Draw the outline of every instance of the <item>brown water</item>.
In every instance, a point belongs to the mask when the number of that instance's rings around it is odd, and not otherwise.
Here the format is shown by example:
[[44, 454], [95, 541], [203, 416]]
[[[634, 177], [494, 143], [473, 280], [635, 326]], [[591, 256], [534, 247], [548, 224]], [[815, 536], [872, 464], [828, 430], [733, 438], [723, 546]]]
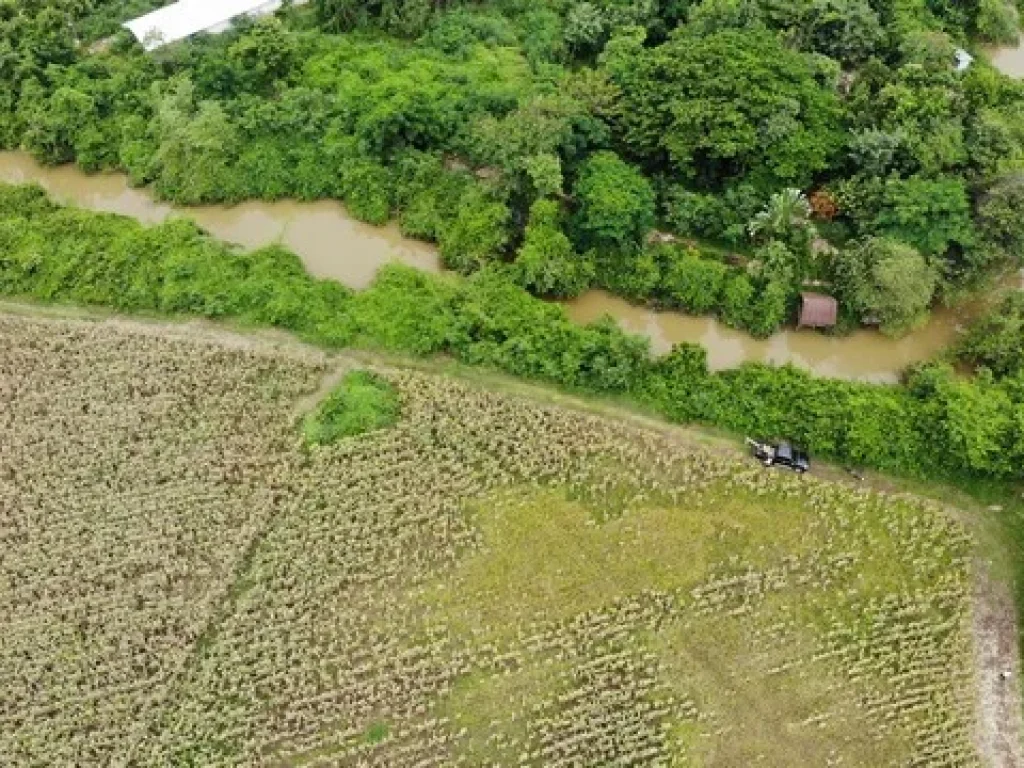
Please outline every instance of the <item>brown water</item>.
[[[434, 247], [402, 237], [394, 225], [380, 228], [356, 222], [338, 202], [248, 202], [240, 205], [179, 208], [155, 201], [147, 190], [130, 188], [121, 174], [86, 175], [73, 166], [45, 169], [24, 153], [0, 152], [0, 181], [39, 183], [58, 199], [92, 209], [128, 215], [146, 223], [157, 223], [172, 215], [188, 216], [217, 238], [251, 248], [279, 242], [296, 252], [312, 275], [338, 280], [356, 289], [365, 287], [382, 264], [396, 260], [431, 272], [441, 269]], [[718, 371], [748, 361], [791, 363], [824, 376], [877, 381], [893, 381], [908, 364], [928, 358], [950, 343], [970, 316], [971, 309], [939, 310], [926, 326], [897, 341], [867, 329], [838, 339], [807, 330], [786, 330], [762, 341], [727, 328], [714, 319], [638, 308], [603, 291], [592, 291], [565, 305], [571, 318], [583, 323], [609, 313], [627, 330], [649, 336], [655, 352], [666, 352], [678, 341], [698, 342], [708, 349], [710, 367]]]
[[1005, 47], [988, 49], [987, 54], [992, 64], [1003, 73], [1013, 78], [1024, 78], [1024, 36], [1020, 45], [1012, 47]]
[[832, 337], [810, 330], [785, 330], [761, 341], [726, 326], [713, 318], [688, 316], [677, 312], [660, 312], [633, 306], [619, 298], [601, 291], [592, 291], [566, 305], [569, 315], [577, 322], [589, 322], [605, 314], [611, 314], [625, 330], [649, 336], [655, 353], [666, 353], [677, 342], [698, 342], [707, 349], [709, 366], [713, 371], [733, 367], [748, 360], [777, 364], [790, 363], [823, 376], [881, 382], [896, 381], [900, 371], [910, 364], [931, 357], [949, 344], [965, 321], [966, 311], [937, 310], [926, 326], [900, 339], [891, 339], [873, 330], [866, 329], [841, 337]]
[[289, 200], [273, 202], [248, 202], [234, 206], [209, 206], [180, 208], [156, 201], [147, 190], [131, 188], [122, 174], [86, 175], [72, 165], [50, 168], [40, 166], [26, 153], [0, 152], [0, 180], [11, 182], [38, 182], [57, 199], [91, 209], [128, 215], [146, 223], [157, 223], [172, 215], [186, 216], [217, 238], [249, 248], [281, 243], [297, 253], [309, 271], [317, 277], [335, 279], [358, 290], [368, 285], [379, 267], [390, 261], [398, 261], [429, 271], [438, 271], [440, 267], [436, 250], [427, 244], [402, 237], [396, 226], [374, 227], [354, 220], [339, 203], [332, 201], [304, 203]]

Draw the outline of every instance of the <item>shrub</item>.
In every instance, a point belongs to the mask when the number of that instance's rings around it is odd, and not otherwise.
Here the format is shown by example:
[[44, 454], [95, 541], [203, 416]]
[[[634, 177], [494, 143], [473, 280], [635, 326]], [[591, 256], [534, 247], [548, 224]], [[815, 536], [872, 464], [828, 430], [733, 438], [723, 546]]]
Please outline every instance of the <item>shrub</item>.
[[979, 37], [987, 42], [1006, 45], [1014, 45], [1018, 43], [1020, 21], [1019, 12], [1013, 0], [979, 0], [976, 26]]
[[579, 207], [576, 219], [581, 238], [586, 245], [627, 249], [636, 248], [655, 223], [655, 195], [650, 182], [636, 169], [611, 152], [603, 151], [592, 155], [583, 166], [573, 191]]
[[978, 205], [977, 215], [979, 230], [983, 239], [1004, 253], [1020, 261], [1024, 256], [1024, 218], [1020, 215], [1024, 207], [1024, 174], [1017, 174], [1003, 178], [995, 183], [983, 196]]
[[465, 274], [473, 272], [500, 255], [509, 239], [508, 229], [511, 213], [506, 204], [489, 199], [479, 188], [469, 187], [463, 195], [455, 219], [439, 234], [439, 242], [441, 258], [447, 268]]
[[722, 292], [721, 301], [721, 317], [726, 324], [736, 329], [745, 329], [750, 326], [755, 290], [749, 278], [745, 274], [735, 273], [726, 278]]
[[681, 186], [675, 186], [668, 189], [665, 195], [664, 206], [665, 218], [668, 224], [674, 231], [684, 235], [714, 239], [723, 239], [730, 226], [738, 225], [742, 227], [746, 223], [736, 217], [722, 198], [715, 195], [700, 193]]
[[596, 283], [617, 295], [637, 301], [645, 301], [654, 294], [661, 280], [662, 267], [653, 248], [644, 248], [625, 251], [590, 251], [591, 256], [596, 268]]
[[382, 225], [388, 221], [391, 211], [391, 192], [392, 180], [388, 169], [374, 162], [362, 161], [345, 168], [342, 179], [342, 196], [346, 207], [356, 218], [371, 224]]
[[938, 273], [934, 266], [912, 247], [899, 242], [882, 238], [866, 238], [847, 251], [835, 262], [836, 280], [846, 303], [862, 315], [876, 318], [884, 332], [895, 335], [906, 332], [925, 317], [938, 283]]
[[998, 376], [1007, 376], [1024, 370], [1024, 291], [1016, 291], [1008, 296], [998, 307], [975, 322], [957, 347], [958, 358], [978, 367], [984, 366]]
[[660, 294], [668, 305], [680, 308], [694, 314], [705, 314], [718, 308], [725, 280], [730, 269], [723, 263], [701, 258], [695, 249], [687, 249], [670, 262], [661, 283]]
[[592, 262], [576, 253], [571, 242], [561, 229], [559, 204], [552, 200], [541, 199], [534, 202], [530, 211], [530, 220], [525, 232], [525, 240], [516, 260], [517, 273], [520, 283], [536, 295], [554, 297], [576, 296], [589, 287], [593, 279], [594, 269]]
[[791, 291], [788, 286], [773, 280], [765, 285], [756, 299], [748, 318], [747, 329], [756, 337], [767, 337], [776, 331], [786, 320], [788, 316]]
[[341, 382], [313, 412], [307, 415], [303, 421], [303, 434], [307, 443], [317, 445], [327, 445], [347, 437], [352, 437], [393, 425], [399, 417], [400, 407], [397, 392], [392, 384], [378, 375], [364, 371], [353, 371], [345, 376]]

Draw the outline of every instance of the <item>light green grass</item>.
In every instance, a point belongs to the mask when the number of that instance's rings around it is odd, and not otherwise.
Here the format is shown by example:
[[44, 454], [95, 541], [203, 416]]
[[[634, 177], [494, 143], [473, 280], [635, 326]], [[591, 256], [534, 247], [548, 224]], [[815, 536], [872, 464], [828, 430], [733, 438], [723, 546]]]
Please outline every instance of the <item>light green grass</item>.
[[768, 496], [753, 504], [741, 496], [712, 491], [686, 498], [676, 507], [654, 505], [608, 519], [604, 497], [589, 504], [569, 499], [558, 489], [522, 496], [520, 490], [470, 506], [468, 514], [490, 545], [485, 553], [466, 559], [451, 578], [435, 592], [436, 607], [448, 620], [464, 627], [490, 628], [498, 634], [510, 631], [521, 621], [541, 616], [557, 621], [648, 588], [669, 591], [696, 586], [717, 565], [742, 552], [750, 554], [744, 562], [764, 565], [782, 556], [807, 554], [815, 539], [808, 534], [815, 523], [805, 508]]
[[[430, 623], [444, 622], [469, 647], [522, 648], [524, 627], [566, 627], [582, 615], [593, 615], [651, 593], [678, 596], [679, 604], [653, 629], [642, 621], [623, 624], [626, 633], [615, 642], [581, 650], [573, 661], [538, 657], [525, 651], [512, 672], [475, 673], [460, 679], [442, 709], [465, 734], [460, 744], [481, 765], [510, 763], [513, 744], [529, 743], [527, 722], [558, 717], [560, 699], [580, 684], [571, 669], [614, 648], [654, 670], [656, 694], [639, 695], [635, 707], [652, 699], [673, 700], [682, 714], [664, 723], [674, 766], [778, 766], [825, 765], [842, 756], [844, 765], [871, 766], [898, 764], [922, 749], [914, 738], [945, 716], [965, 718], [970, 705], [969, 658], [960, 625], [966, 605], [965, 553], [969, 545], [957, 525], [935, 510], [903, 501], [886, 501], [823, 484], [785, 492], [752, 489], [757, 479], [719, 482], [665, 505], [655, 491], [652, 503], [621, 508], [626, 493], [604, 495], [561, 489], [512, 489], [471, 505], [466, 513], [482, 535], [483, 545], [425, 593]], [[725, 591], [717, 606], [707, 607], [697, 593], [715, 580], [746, 573], [757, 574], [759, 587], [749, 593]], [[924, 606], [906, 620], [893, 613], [879, 630], [877, 602], [915, 592]], [[877, 701], [906, 702], [907, 714], [880, 728]], [[915, 714], [912, 707], [920, 688], [937, 685], [940, 706]], [[905, 653], [896, 647], [905, 641], [916, 649]]]

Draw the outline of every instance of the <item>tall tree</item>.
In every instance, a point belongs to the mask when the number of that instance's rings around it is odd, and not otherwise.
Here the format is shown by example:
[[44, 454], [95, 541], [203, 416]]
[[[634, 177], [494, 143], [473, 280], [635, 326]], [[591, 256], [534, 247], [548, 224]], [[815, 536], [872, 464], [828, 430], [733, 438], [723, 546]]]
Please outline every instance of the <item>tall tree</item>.
[[679, 173], [713, 186], [735, 177], [749, 176], [764, 187], [805, 186], [814, 173], [824, 168], [842, 143], [839, 120], [840, 110], [834, 79], [836, 72], [822, 69], [819, 60], [785, 47], [775, 35], [763, 29], [743, 30], [728, 29], [705, 36], [679, 32], [663, 45], [637, 51], [627, 63], [618, 61], [611, 74], [624, 93], [619, 127], [630, 150], [654, 165], [664, 158]]
[[908, 331], [924, 318], [935, 292], [938, 281], [938, 271], [916, 249], [897, 241], [874, 237], [864, 239], [843, 253], [835, 262], [836, 282], [844, 300], [864, 317], [871, 317], [877, 321], [884, 332], [895, 336]]
[[586, 244], [591, 246], [630, 249], [638, 246], [655, 221], [655, 196], [652, 186], [640, 171], [625, 162], [613, 152], [605, 151], [592, 155], [582, 168], [573, 190], [578, 208], [576, 218], [577, 228]]

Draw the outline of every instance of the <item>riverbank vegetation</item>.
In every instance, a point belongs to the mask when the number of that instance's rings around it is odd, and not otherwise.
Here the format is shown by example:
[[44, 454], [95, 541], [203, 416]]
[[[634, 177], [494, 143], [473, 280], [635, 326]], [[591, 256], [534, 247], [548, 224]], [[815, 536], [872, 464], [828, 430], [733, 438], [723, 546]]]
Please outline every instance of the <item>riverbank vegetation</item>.
[[638, 302], [720, 316], [726, 323], [763, 337], [793, 318], [799, 290], [809, 282], [840, 297], [845, 328], [870, 320], [895, 335], [921, 321], [935, 302], [953, 300], [1020, 256], [1024, 225], [1014, 213], [1024, 171], [1024, 88], [979, 60], [964, 72], [954, 68], [954, 47], [1013, 35], [1011, 0], [953, 3], [924, 0], [717, 0], [627, 3], [616, 0], [504, 0], [441, 4], [420, 0], [321, 0], [233, 30], [146, 54], [122, 32], [97, 47], [94, 38], [111, 30], [111, 19], [139, 11], [147, 2], [21, 3], [0, 6], [0, 45], [8, 51], [0, 94], [0, 147], [22, 147], [47, 164], [74, 161], [89, 170], [121, 169], [175, 203], [232, 202], [250, 198], [338, 198], [358, 217], [377, 224], [396, 216], [406, 234], [437, 242], [446, 266], [464, 273], [512, 262], [512, 277], [536, 295], [555, 298], [602, 286]]
[[305, 445], [294, 405], [332, 376], [335, 362], [307, 348], [190, 326], [0, 316], [1, 452], [18, 474], [0, 474], [0, 504], [16, 535], [5, 536], [0, 607], [7, 620], [0, 650], [0, 753], [12, 765], [254, 766], [258, 765], [525, 766], [696, 764], [787, 765], [795, 751], [815, 764], [969, 766], [977, 764], [971, 624], [974, 544], [963, 525], [936, 503], [783, 474], [650, 430], [406, 370], [378, 369], [402, 405], [392, 425], [322, 446]]
[[[959, 376], [948, 364], [936, 363], [915, 367], [899, 387], [817, 378], [794, 368], [750, 364], [717, 373], [709, 373], [703, 348], [682, 344], [663, 358], [652, 358], [646, 338], [627, 335], [609, 320], [583, 327], [570, 322], [562, 308], [531, 296], [508, 275], [513, 267], [490, 265], [467, 278], [454, 275], [429, 275], [407, 267], [386, 266], [369, 289], [355, 294], [334, 281], [312, 279], [292, 252], [276, 246], [244, 253], [206, 237], [189, 221], [177, 218], [150, 229], [131, 219], [56, 205], [36, 186], [0, 186], [0, 294], [108, 307], [121, 311], [190, 314], [284, 328], [328, 347], [356, 345], [420, 355], [448, 354], [464, 362], [589, 392], [627, 397], [677, 422], [701, 422], [742, 434], [786, 436], [804, 443], [813, 452], [845, 463], [926, 477], [1017, 479], [1024, 477], [1024, 371], [975, 351], [981, 365], [998, 370], [998, 378], [984, 372], [971, 378]], [[1003, 340], [1012, 349], [1016, 340], [1011, 329]]]

